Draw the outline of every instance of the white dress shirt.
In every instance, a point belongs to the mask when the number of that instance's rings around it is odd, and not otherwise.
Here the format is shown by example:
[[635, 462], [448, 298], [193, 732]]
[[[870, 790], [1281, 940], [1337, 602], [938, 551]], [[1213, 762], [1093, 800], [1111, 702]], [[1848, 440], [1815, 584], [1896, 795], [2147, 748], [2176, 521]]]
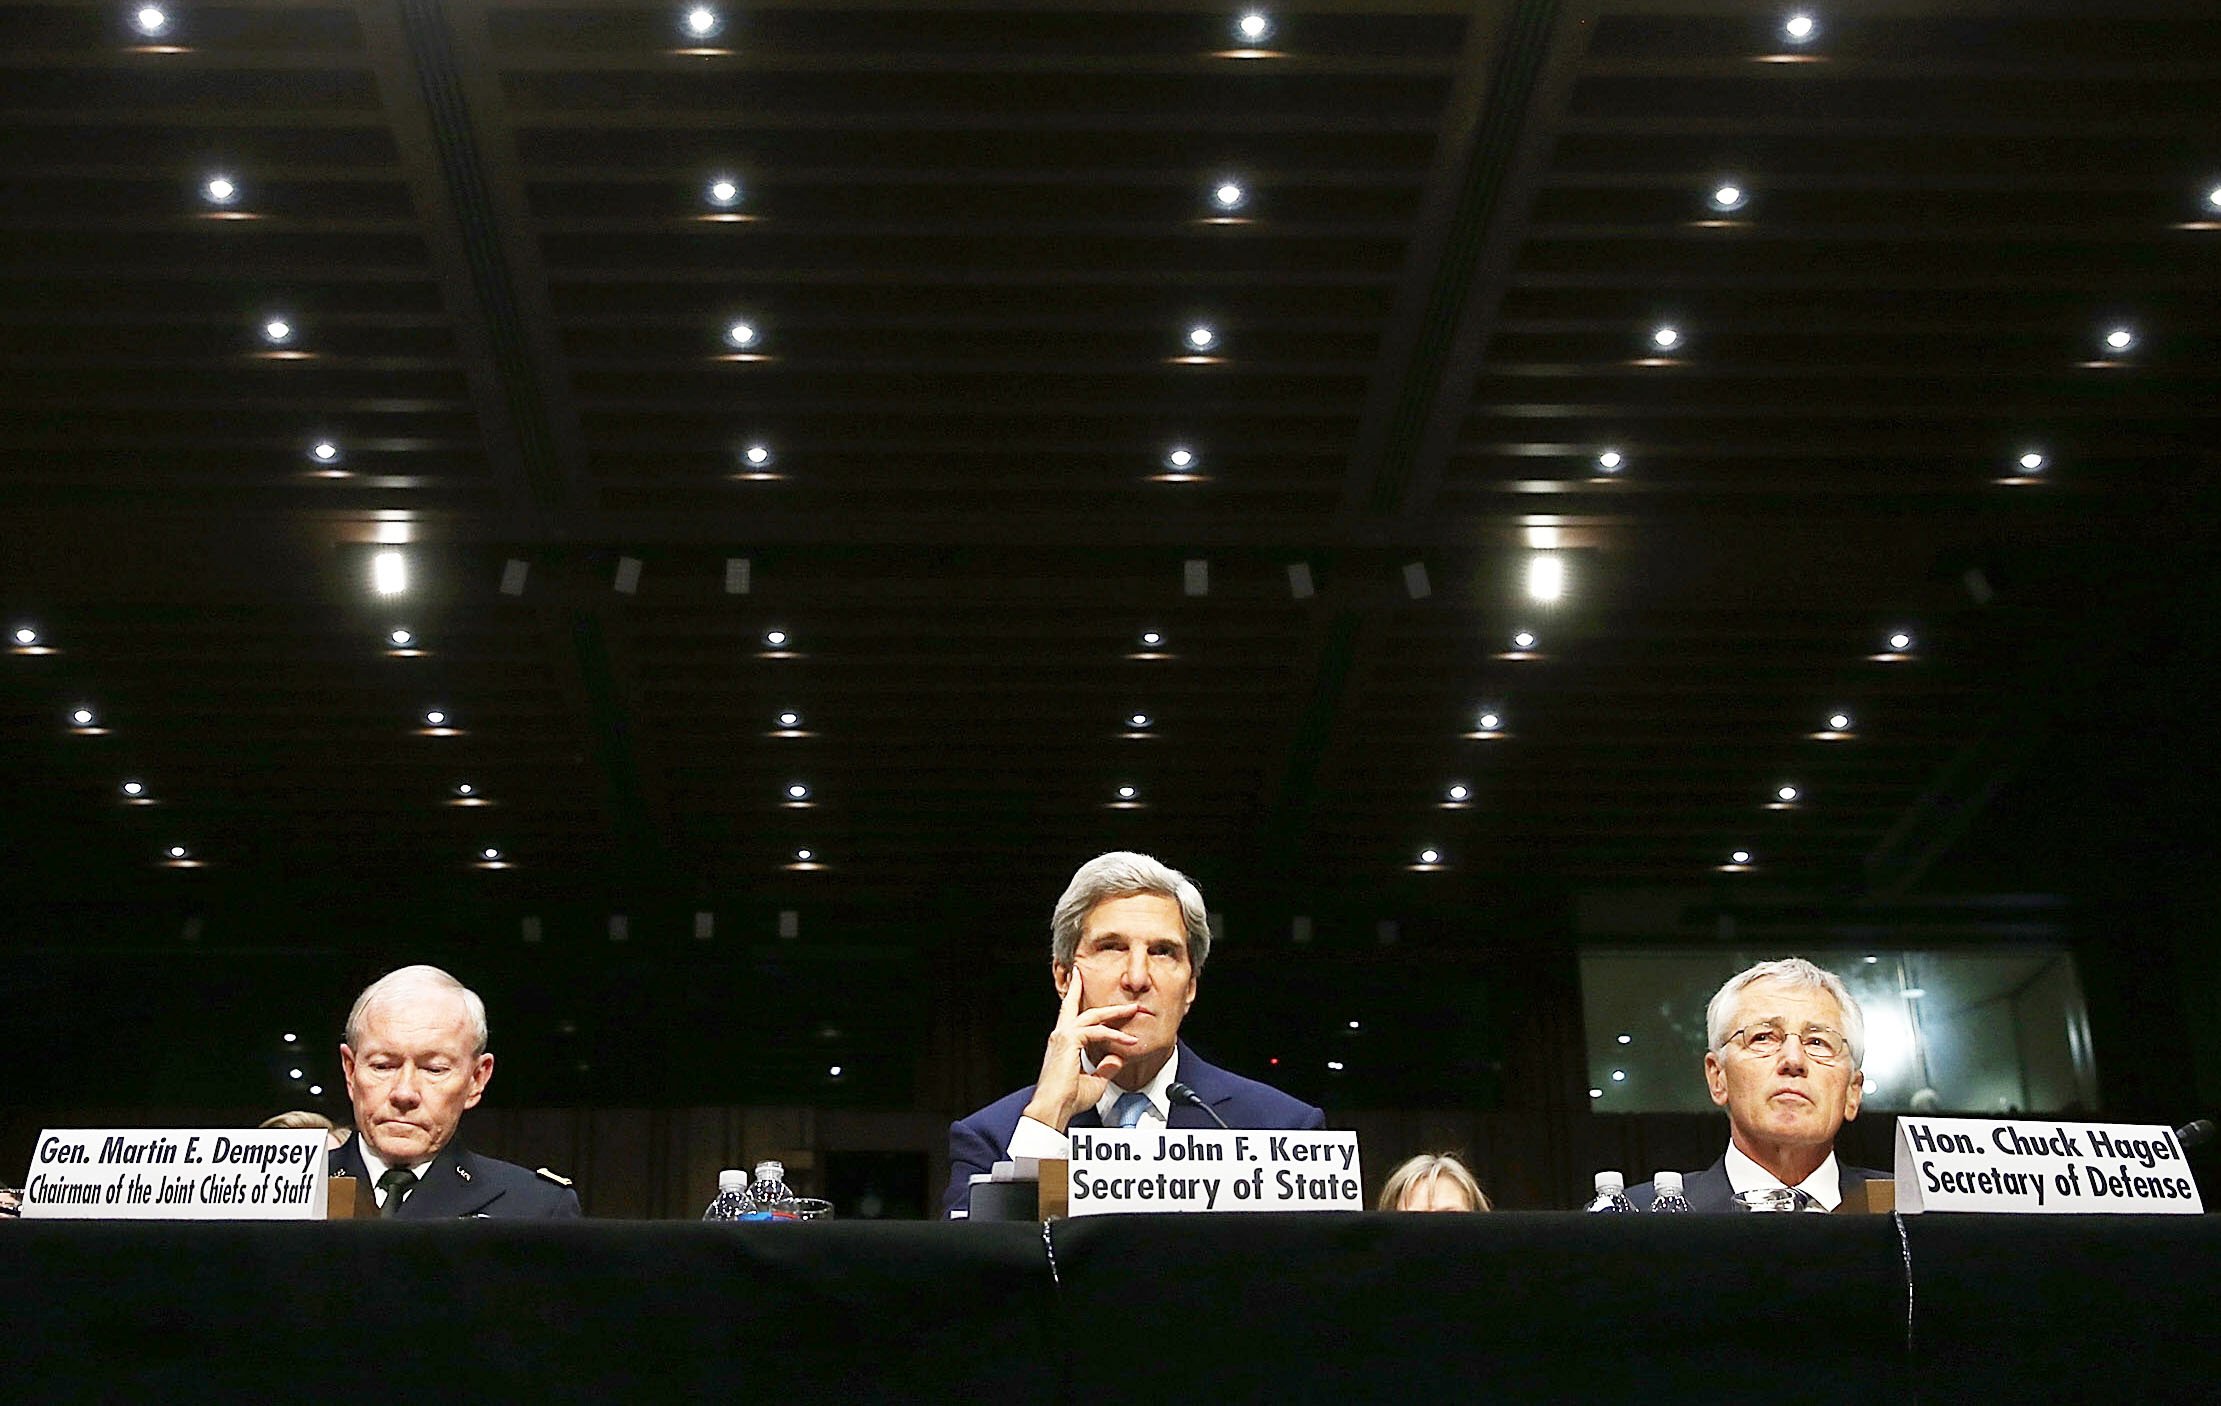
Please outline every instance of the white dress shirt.
[[[1731, 1140], [1724, 1159], [1726, 1175], [1734, 1192], [1781, 1188], [1786, 1184], [1745, 1154]], [[1794, 1188], [1804, 1191], [1818, 1204], [1817, 1209], [1833, 1212], [1842, 1202], [1840, 1174], [1836, 1157], [1832, 1150], [1816, 1170]]]
[[[1030, 1117], [1020, 1116], [1005, 1153], [1006, 1158], [1066, 1159], [1071, 1155], [1068, 1135]], [[1177, 1080], [1178, 1050], [1176, 1046], [1155, 1076], [1140, 1091], [1150, 1100], [1137, 1126], [1167, 1126], [1169, 1121], [1169, 1086]], [[1113, 1082], [1109, 1084], [1095, 1108], [1105, 1127], [1115, 1126], [1112, 1111], [1120, 1097], [1129, 1092]], [[1083, 1053], [1082, 1067], [1092, 1074], [1095, 1063]]]

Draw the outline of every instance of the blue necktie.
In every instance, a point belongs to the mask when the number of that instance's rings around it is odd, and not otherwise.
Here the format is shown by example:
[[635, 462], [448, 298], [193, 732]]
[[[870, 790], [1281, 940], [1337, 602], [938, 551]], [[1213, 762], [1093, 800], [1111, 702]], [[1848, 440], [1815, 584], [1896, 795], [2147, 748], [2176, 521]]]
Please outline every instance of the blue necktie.
[[1150, 1105], [1148, 1097], [1142, 1092], [1129, 1092], [1122, 1095], [1115, 1103], [1112, 1109], [1115, 1125], [1120, 1128], [1131, 1128], [1138, 1125]]

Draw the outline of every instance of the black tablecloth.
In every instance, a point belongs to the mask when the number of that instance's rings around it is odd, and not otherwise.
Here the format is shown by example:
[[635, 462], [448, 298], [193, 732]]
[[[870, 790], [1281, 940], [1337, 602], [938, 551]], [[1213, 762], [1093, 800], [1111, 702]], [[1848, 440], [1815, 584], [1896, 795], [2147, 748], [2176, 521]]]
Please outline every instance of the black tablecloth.
[[2207, 1218], [1817, 1217], [1341, 1216], [1112, 1217], [1039, 1226], [842, 1223], [744, 1227], [622, 1222], [272, 1225], [20, 1223], [0, 1227], [0, 1396], [12, 1401], [408, 1397], [487, 1401], [717, 1398], [1030, 1402], [1572, 1400], [2211, 1400], [2213, 1320], [2221, 1308], [2221, 1228]]

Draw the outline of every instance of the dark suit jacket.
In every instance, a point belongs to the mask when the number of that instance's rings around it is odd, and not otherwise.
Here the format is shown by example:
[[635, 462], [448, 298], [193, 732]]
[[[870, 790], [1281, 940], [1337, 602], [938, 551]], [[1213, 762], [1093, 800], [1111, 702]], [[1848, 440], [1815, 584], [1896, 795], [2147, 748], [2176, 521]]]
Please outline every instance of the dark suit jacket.
[[[421, 1170], [419, 1183], [404, 1202], [395, 1219], [450, 1219], [476, 1217], [513, 1218], [576, 1218], [582, 1214], [576, 1191], [541, 1174], [470, 1152], [452, 1143]], [[372, 1187], [359, 1149], [360, 1133], [328, 1154], [330, 1174], [354, 1177]]]
[[[1726, 1173], [1724, 1155], [1709, 1168], [1684, 1175], [1684, 1191], [1693, 1212], [1703, 1214], [1741, 1213], [1742, 1209], [1733, 1199], [1733, 1188]], [[1891, 1174], [1852, 1166], [1838, 1157], [1839, 1187], [1847, 1200], [1854, 1189], [1873, 1179], [1887, 1179]], [[1645, 1182], [1628, 1189], [1628, 1197], [1638, 1211], [1649, 1211], [1655, 1195], [1654, 1182]]]
[[[1236, 1129], [1313, 1130], [1324, 1128], [1324, 1112], [1275, 1089], [1208, 1064], [1183, 1042], [1178, 1047], [1178, 1075], [1228, 1126]], [[995, 1161], [1003, 1160], [1010, 1140], [1035, 1089], [1029, 1085], [950, 1125], [950, 1180], [944, 1196], [944, 1214], [967, 1205], [970, 1175], [991, 1171]], [[1169, 1127], [1211, 1129], [1218, 1125], [1201, 1109], [1175, 1102], [1170, 1108]], [[1071, 1127], [1101, 1127], [1096, 1110], [1086, 1109], [1072, 1119]]]

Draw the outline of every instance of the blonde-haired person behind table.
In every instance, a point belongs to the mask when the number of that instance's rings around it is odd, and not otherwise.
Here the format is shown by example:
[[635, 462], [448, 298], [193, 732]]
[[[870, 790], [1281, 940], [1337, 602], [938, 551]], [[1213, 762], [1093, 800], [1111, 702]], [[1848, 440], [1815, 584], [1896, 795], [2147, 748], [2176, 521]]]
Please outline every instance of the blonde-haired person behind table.
[[1386, 1179], [1377, 1207], [1382, 1211], [1451, 1212], [1488, 1212], [1494, 1208], [1469, 1171], [1454, 1154], [1439, 1154], [1421, 1154], [1404, 1162]]

